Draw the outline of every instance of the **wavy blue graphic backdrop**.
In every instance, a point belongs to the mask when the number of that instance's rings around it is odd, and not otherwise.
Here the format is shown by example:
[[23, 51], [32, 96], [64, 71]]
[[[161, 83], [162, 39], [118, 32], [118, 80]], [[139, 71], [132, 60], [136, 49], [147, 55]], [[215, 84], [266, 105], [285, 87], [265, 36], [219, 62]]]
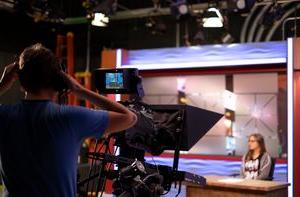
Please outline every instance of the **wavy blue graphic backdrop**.
[[[190, 159], [186, 159], [182, 158], [179, 162], [179, 170], [186, 171], [196, 174], [204, 176], [205, 175], [214, 175], [227, 176], [231, 176], [235, 174], [239, 174], [240, 170], [241, 162], [239, 161], [232, 161], [212, 160]], [[274, 176], [274, 180], [278, 181], [282, 181], [286, 182], [287, 180], [287, 164], [276, 164], [275, 167]], [[148, 163], [160, 165], [164, 165], [171, 166], [173, 165], [173, 159], [171, 158], [155, 157], [152, 159], [152, 157], [145, 157], [145, 158]]]

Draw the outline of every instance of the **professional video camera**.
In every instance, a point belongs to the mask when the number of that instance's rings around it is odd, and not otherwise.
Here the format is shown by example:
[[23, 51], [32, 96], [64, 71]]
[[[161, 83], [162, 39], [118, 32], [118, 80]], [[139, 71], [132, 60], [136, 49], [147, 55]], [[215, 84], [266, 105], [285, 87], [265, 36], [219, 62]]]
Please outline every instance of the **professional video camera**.
[[[181, 182], [185, 181], [205, 185], [206, 180], [201, 176], [178, 170], [180, 150], [189, 150], [222, 116], [221, 114], [186, 105], [149, 105], [141, 101], [144, 94], [141, 77], [138, 74], [138, 69], [98, 69], [94, 71], [96, 89], [102, 94], [131, 94], [130, 100], [121, 102], [138, 116], [138, 122], [130, 129], [113, 134], [102, 140], [96, 140], [94, 152], [90, 152], [86, 155], [91, 160], [91, 164], [87, 178], [78, 182], [78, 194], [81, 196], [86, 196], [91, 192], [97, 195], [104, 190], [106, 179], [113, 179], [113, 194], [118, 197], [157, 197], [169, 192], [173, 183], [179, 183], [178, 196], [181, 190]], [[173, 167], [156, 165], [145, 162], [145, 152], [155, 155], [159, 155], [166, 150], [174, 150], [174, 156]], [[109, 146], [111, 139], [114, 139], [115, 151], [119, 148], [119, 155], [117, 156], [109, 152]], [[117, 169], [111, 167], [116, 163]], [[99, 150], [105, 147], [104, 151]], [[98, 146], [102, 143], [101, 147]]]

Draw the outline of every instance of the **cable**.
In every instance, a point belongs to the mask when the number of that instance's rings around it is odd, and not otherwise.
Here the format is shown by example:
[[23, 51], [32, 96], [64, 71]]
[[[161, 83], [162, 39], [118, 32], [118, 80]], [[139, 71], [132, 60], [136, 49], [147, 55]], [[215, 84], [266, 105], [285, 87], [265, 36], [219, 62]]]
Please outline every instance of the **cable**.
[[[107, 175], [106, 177], [105, 175], [104, 180], [102, 185], [100, 197], [102, 197], [104, 192], [105, 187], [107, 179]], [[110, 163], [106, 170], [107, 171], [111, 168], [112, 164], [113, 163]], [[117, 151], [119, 147], [117, 147], [114, 152], [113, 155], [115, 156]]]
[[[97, 174], [97, 164], [95, 163], [93, 167], [94, 171], [93, 177], [94, 176]], [[93, 180], [92, 185], [92, 193], [93, 193], [95, 185], [95, 180]], [[102, 146], [101, 146], [99, 151], [101, 151], [104, 146], [105, 143], [103, 143]], [[96, 147], [97, 148], [99, 142], [97, 142]], [[95, 158], [94, 155], [93, 158]], [[95, 151], [94, 153], [96, 153]], [[97, 149], [96, 150], [97, 152]]]
[[165, 195], [169, 193], [170, 192], [170, 188], [168, 191], [162, 194], [163, 195]]
[[[96, 147], [95, 146], [96, 150], [96, 151], [93, 152], [96, 153], [97, 153], [101, 151], [106, 144], [107, 146], [107, 139], [104, 139], [104, 141], [101, 147], [97, 150], [97, 145], [98, 147], [99, 141], [100, 140], [97, 140]], [[93, 170], [94, 168], [94, 172], [93, 176], [95, 176], [97, 173], [97, 166], [94, 162]], [[93, 183], [92, 186], [92, 193], [93, 193], [95, 185], [95, 180], [91, 183]], [[94, 159], [96, 160], [94, 156], [93, 155], [93, 159]]]
[[101, 151], [103, 148], [105, 144], [105, 142], [104, 142], [101, 147], [97, 150], [96, 150], [95, 154], [97, 151], [97, 153]]
[[[88, 178], [90, 178], [92, 173], [93, 166], [95, 161], [95, 158], [93, 157], [91, 162], [91, 166], [90, 166]], [[97, 138], [95, 142], [94, 153], [97, 149], [98, 139]], [[88, 180], [86, 188], [86, 192], [88, 195], [89, 182]]]
[[152, 161], [153, 161], [155, 166], [156, 166], [157, 173], [160, 174], [159, 171], [158, 166], [155, 161], [153, 155], [152, 157]]
[[[103, 170], [104, 172], [105, 170], [106, 161], [105, 163], [103, 160], [99, 159], [97, 159], [101, 161], [99, 165], [97, 176], [96, 182], [97, 180], [96, 189], [96, 194], [97, 196], [100, 190], [100, 188], [98, 187], [100, 187]], [[104, 153], [106, 154], [108, 152], [108, 148], [110, 148], [106, 146]], [[93, 184], [93, 186], [95, 182], [94, 180]]]
[[174, 197], [178, 197], [181, 192], [182, 186], [182, 182], [180, 181], [179, 183], [179, 187], [177, 195]]

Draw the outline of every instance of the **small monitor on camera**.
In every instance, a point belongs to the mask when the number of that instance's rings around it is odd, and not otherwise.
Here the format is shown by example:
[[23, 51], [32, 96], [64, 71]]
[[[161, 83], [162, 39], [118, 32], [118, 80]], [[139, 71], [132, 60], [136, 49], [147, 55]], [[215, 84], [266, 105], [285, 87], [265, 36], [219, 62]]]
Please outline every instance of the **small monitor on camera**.
[[109, 73], [105, 73], [105, 86], [107, 90], [117, 90], [124, 89], [124, 77], [122, 72], [118, 72], [112, 73], [114, 72], [107, 72]]
[[134, 94], [138, 93], [138, 87], [141, 83], [141, 79], [138, 75], [138, 70], [134, 68], [124, 68], [122, 69], [97, 69], [94, 71], [95, 81], [95, 86], [99, 93], [104, 94]]

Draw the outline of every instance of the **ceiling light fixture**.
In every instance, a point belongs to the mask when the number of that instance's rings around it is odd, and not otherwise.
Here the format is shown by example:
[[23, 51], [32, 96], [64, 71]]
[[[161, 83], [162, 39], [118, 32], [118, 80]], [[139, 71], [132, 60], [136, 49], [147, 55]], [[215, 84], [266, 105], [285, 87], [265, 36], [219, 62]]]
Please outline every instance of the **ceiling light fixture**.
[[105, 14], [101, 13], [94, 13], [94, 17], [91, 23], [94, 26], [102, 27], [106, 27], [108, 25], [109, 21], [109, 16], [108, 18]]

